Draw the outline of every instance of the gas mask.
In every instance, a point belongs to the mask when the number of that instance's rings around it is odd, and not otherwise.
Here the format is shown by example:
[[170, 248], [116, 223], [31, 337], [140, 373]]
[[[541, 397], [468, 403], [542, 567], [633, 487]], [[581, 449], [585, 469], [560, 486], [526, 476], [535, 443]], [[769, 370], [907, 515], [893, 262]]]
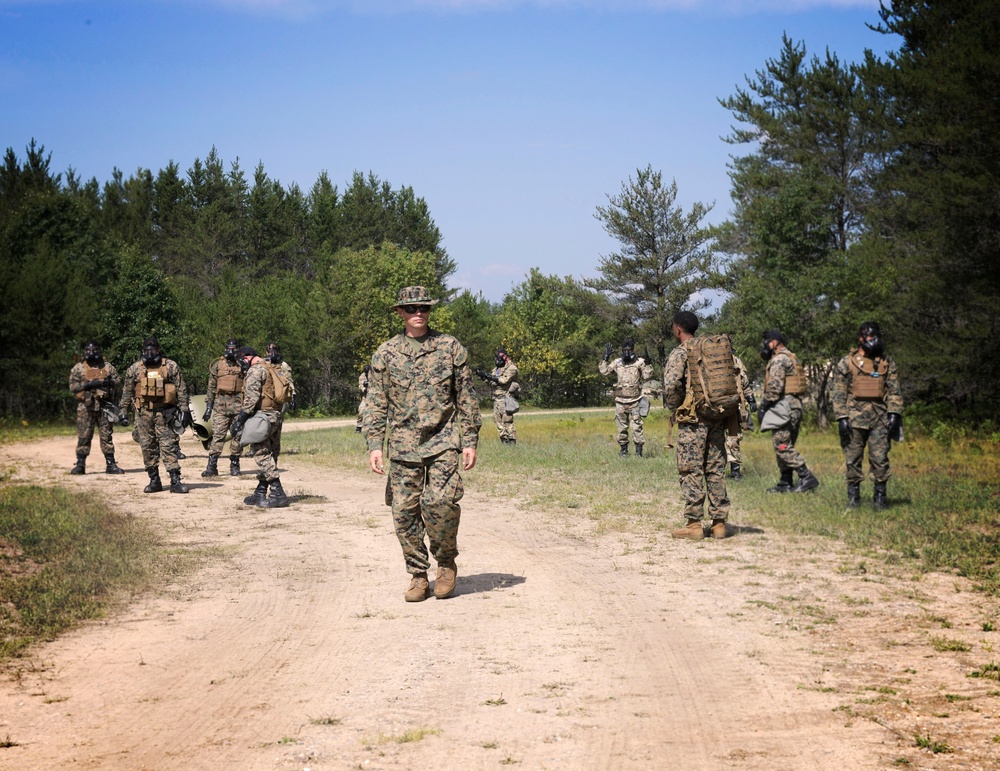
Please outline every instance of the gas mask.
[[267, 359], [273, 364], [277, 365], [282, 362], [282, 358], [280, 350], [277, 346], [273, 346], [268, 348], [267, 352], [268, 354]]
[[231, 366], [237, 363], [238, 350], [239, 346], [237, 341], [231, 340], [227, 342], [224, 352], [224, 357]]
[[875, 358], [883, 355], [884, 349], [879, 326], [873, 322], [863, 324], [859, 332], [860, 344], [865, 355], [870, 358]]
[[497, 352], [495, 356], [495, 364], [497, 368], [503, 368], [506, 364], [506, 358], [504, 354]]
[[630, 364], [636, 361], [633, 344], [627, 342], [622, 345], [622, 361], [626, 364]]
[[142, 349], [142, 353], [141, 357], [144, 364], [148, 367], [158, 367], [162, 361], [161, 353], [159, 347], [150, 346], [146, 346]]
[[773, 351], [770, 346], [770, 340], [764, 340], [761, 345], [760, 352], [760, 356], [763, 361], [769, 361], [773, 354]]
[[250, 367], [250, 363], [246, 357], [239, 357], [238, 362], [241, 372], [245, 377]]
[[102, 358], [101, 349], [95, 345], [90, 345], [85, 348], [85, 355], [84, 357], [87, 363], [92, 366], [96, 366], [101, 362]]

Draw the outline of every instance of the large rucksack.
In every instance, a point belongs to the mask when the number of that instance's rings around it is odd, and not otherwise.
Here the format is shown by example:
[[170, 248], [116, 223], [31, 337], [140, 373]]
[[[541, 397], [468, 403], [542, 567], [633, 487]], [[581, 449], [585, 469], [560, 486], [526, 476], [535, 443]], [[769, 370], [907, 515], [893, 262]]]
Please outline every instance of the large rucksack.
[[[262, 362], [269, 376], [262, 390], [262, 395], [265, 402], [269, 401], [279, 407], [292, 400], [292, 388], [290, 380], [279, 368], [268, 362]], [[262, 409], [275, 409], [270, 405], [262, 405]]]
[[684, 343], [687, 353], [687, 390], [692, 394], [695, 412], [705, 417], [720, 418], [737, 414], [741, 404], [742, 397], [730, 339], [725, 335], [707, 335], [691, 338]]

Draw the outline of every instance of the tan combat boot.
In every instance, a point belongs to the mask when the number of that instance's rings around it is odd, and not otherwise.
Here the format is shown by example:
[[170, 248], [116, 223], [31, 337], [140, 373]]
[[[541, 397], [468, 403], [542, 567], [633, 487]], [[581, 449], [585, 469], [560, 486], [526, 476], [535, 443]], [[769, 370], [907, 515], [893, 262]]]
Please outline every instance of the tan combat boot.
[[723, 539], [727, 537], [727, 529], [726, 520], [716, 519], [712, 521], [710, 529], [710, 534], [713, 539]]
[[426, 599], [429, 592], [429, 584], [426, 572], [413, 575], [408, 589], [404, 595], [405, 601], [410, 602], [418, 602]]
[[457, 576], [457, 567], [453, 560], [451, 563], [440, 565], [438, 567], [434, 588], [434, 594], [437, 599], [444, 599], [451, 595], [455, 587]]
[[686, 526], [672, 532], [671, 536], [678, 539], [699, 540], [704, 539], [704, 532], [702, 524], [700, 520], [689, 519]]

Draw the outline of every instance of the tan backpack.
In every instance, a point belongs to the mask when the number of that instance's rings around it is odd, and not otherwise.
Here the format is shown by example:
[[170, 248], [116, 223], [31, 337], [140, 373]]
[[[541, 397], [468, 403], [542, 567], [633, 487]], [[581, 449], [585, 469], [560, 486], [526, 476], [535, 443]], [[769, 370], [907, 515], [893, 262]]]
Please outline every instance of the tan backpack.
[[693, 398], [695, 413], [706, 417], [719, 418], [736, 414], [741, 406], [742, 398], [730, 338], [725, 335], [707, 335], [691, 338], [684, 343], [687, 353], [687, 389]]
[[280, 407], [292, 399], [292, 387], [291, 382], [285, 374], [279, 368], [268, 362], [261, 362], [268, 374], [268, 378], [262, 390], [262, 402], [261, 409], [272, 410]]

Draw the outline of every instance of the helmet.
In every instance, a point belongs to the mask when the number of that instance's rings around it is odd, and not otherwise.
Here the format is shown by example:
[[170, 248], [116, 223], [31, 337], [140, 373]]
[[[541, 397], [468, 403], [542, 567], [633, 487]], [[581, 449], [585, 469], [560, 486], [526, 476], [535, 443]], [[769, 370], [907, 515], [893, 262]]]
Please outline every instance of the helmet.
[[859, 334], [861, 347], [865, 354], [870, 358], [874, 358], [882, 355], [884, 351], [884, 347], [880, 328], [877, 322], [869, 321], [862, 324], [859, 329]]
[[151, 336], [143, 342], [142, 353], [141, 357], [143, 362], [146, 366], [155, 367], [159, 366], [162, 362], [160, 346], [156, 337]]
[[234, 338], [230, 338], [226, 343], [224, 351], [224, 356], [229, 363], [232, 364], [236, 363], [237, 356], [241, 345], [240, 341]]

